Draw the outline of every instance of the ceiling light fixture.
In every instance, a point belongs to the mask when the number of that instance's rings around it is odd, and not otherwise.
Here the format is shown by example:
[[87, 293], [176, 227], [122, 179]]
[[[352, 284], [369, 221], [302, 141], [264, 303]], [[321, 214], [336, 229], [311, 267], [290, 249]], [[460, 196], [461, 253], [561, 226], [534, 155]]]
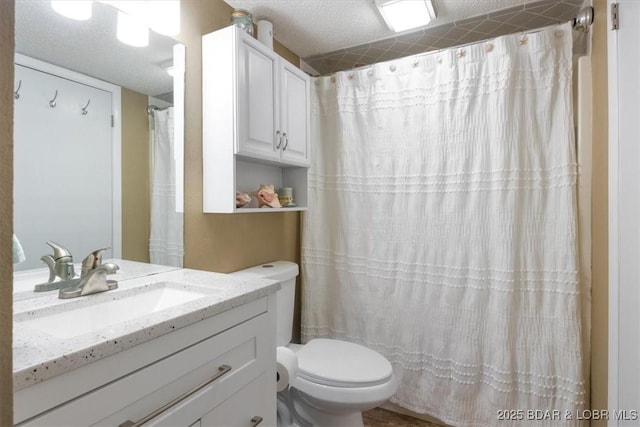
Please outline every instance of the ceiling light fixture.
[[[173, 37], [180, 33], [180, 0], [94, 0], [114, 7], [118, 10], [117, 27], [117, 38], [122, 42], [137, 47], [144, 47], [149, 45], [149, 28], [153, 29], [157, 33]], [[92, 17], [93, 0], [51, 0], [51, 5], [54, 10], [67, 17], [78, 20], [86, 20]]]
[[92, 16], [92, 8], [93, 2], [90, 0], [51, 0], [51, 7], [57, 12], [62, 15], [75, 20], [89, 20]]
[[436, 16], [431, 0], [375, 0], [376, 5], [388, 26], [395, 32], [399, 32], [425, 26]]
[[147, 9], [148, 23], [151, 29], [161, 34], [173, 37], [177, 36], [180, 32], [180, 1], [172, 0], [146, 0]]
[[176, 36], [180, 31], [180, 0], [101, 0], [102, 2], [110, 5], [123, 12], [135, 17], [156, 32], [168, 36]]
[[149, 28], [137, 20], [136, 18], [121, 11], [118, 11], [117, 26], [117, 39], [124, 43], [136, 47], [144, 47], [148, 45], [149, 41]]

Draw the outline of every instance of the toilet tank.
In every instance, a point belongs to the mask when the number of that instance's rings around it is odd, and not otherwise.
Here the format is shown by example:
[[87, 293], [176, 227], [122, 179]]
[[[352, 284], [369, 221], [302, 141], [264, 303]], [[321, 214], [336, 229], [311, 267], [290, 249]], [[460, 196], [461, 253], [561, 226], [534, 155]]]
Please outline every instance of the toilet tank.
[[281, 285], [281, 289], [277, 292], [277, 323], [276, 338], [277, 346], [285, 346], [291, 342], [293, 325], [293, 321], [295, 294], [295, 284], [299, 271], [297, 264], [289, 261], [276, 261], [272, 262], [231, 273], [230, 274], [237, 277], [249, 277], [274, 280], [279, 281]]

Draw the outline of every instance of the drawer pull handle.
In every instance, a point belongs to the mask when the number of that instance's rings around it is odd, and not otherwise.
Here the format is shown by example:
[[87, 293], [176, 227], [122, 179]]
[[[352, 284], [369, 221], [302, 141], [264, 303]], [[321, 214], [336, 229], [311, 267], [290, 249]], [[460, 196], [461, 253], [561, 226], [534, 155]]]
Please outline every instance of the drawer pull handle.
[[285, 132], [283, 135], [283, 136], [285, 140], [285, 143], [282, 149], [284, 151], [286, 151], [289, 141], [287, 136]]
[[212, 377], [206, 381], [200, 384], [191, 390], [177, 397], [136, 422], [128, 420], [119, 425], [119, 427], [138, 427], [142, 425], [166, 411], [209, 385], [232, 370], [232, 367], [228, 365], [222, 365], [218, 368], [218, 372]]
[[263, 418], [259, 416], [254, 416], [251, 420], [251, 426], [254, 427], [258, 426], [263, 420]]
[[276, 132], [276, 136], [277, 142], [276, 149], [280, 149], [280, 148], [282, 144], [282, 136], [279, 130], [277, 131]]

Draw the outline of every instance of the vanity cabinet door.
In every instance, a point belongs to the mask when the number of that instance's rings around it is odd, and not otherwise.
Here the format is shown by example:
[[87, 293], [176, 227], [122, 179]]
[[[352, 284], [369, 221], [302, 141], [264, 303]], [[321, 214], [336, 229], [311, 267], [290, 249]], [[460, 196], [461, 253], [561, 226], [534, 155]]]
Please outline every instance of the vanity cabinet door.
[[234, 427], [275, 426], [276, 422], [275, 415], [276, 401], [270, 391], [269, 379], [266, 372], [257, 378], [223, 402], [210, 412], [201, 418], [201, 427], [217, 427], [221, 426]]
[[280, 151], [277, 146], [280, 141], [280, 132], [277, 128], [277, 62], [277, 56], [272, 52], [249, 44], [246, 39], [241, 39], [238, 54], [238, 86], [237, 91], [238, 101], [237, 105], [238, 113], [238, 134], [236, 150], [236, 154], [267, 160], [279, 161]]
[[309, 165], [309, 125], [310, 121], [309, 106], [309, 78], [301, 71], [285, 60], [281, 60], [281, 94], [280, 123], [283, 134], [283, 142], [281, 148], [281, 159], [282, 163], [304, 166]]
[[[159, 413], [143, 425], [148, 426], [163, 427], [190, 426], [199, 421], [202, 426], [207, 425], [201, 417], [222, 404], [254, 382], [256, 377], [265, 376], [264, 372], [271, 372], [266, 366], [269, 347], [265, 325], [266, 315], [261, 315], [181, 353], [191, 352], [167, 365], [165, 369], [176, 369], [177, 365], [191, 367], [191, 371], [186, 375], [146, 396], [118, 414], [102, 421], [101, 425], [117, 425], [121, 427], [128, 427], [126, 420], [139, 421], [152, 414]], [[273, 390], [270, 394], [269, 384], [263, 382], [260, 391], [263, 401], [270, 395], [275, 396], [275, 381], [272, 381]], [[196, 360], [210, 354], [212, 359], [198, 368]], [[226, 426], [229, 424], [217, 424], [217, 426]], [[160, 374], [160, 369], [154, 374]]]

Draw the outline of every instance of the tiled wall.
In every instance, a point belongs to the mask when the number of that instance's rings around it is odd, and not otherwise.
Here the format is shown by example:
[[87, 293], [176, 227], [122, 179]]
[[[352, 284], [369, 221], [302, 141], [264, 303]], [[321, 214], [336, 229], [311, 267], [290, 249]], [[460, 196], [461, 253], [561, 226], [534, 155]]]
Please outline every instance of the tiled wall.
[[356, 67], [390, 60], [419, 53], [462, 45], [503, 35], [526, 31], [571, 20], [581, 8], [584, 0], [542, 0], [442, 25], [399, 35], [394, 37], [319, 55], [303, 58], [304, 62], [320, 74], [327, 74]]

